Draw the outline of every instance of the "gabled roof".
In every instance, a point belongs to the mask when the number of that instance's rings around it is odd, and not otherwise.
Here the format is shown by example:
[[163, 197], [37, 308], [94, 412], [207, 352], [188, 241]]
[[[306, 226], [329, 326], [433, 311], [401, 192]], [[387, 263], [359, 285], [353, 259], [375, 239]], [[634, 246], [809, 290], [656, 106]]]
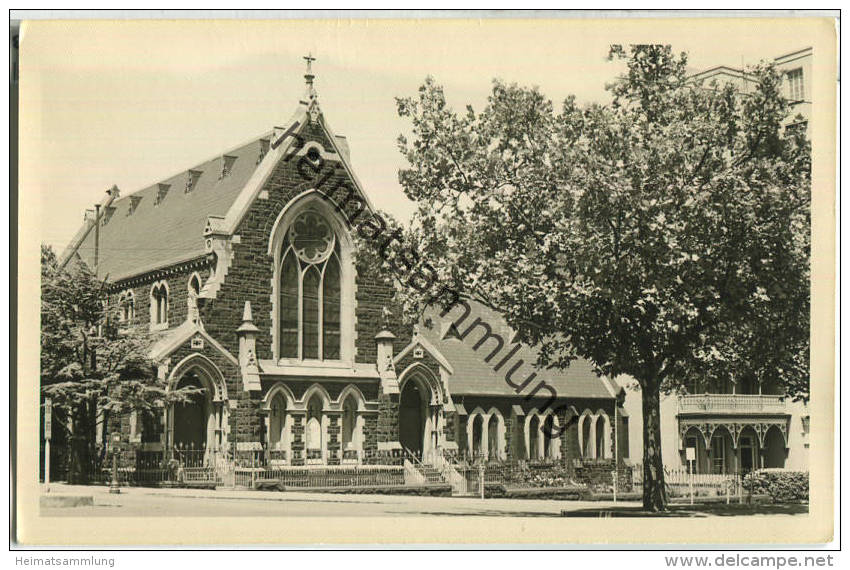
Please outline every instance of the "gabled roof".
[[429, 353], [449, 374], [453, 374], [454, 370], [451, 364], [428, 339], [420, 334], [414, 334], [410, 343], [400, 352], [393, 359], [394, 364], [398, 364], [401, 360], [417, 346], [421, 346], [423, 350]]
[[[503, 348], [489, 363], [484, 360], [496, 346], [496, 342], [490, 339], [477, 350], [473, 348], [485, 332], [480, 326], [473, 330], [463, 340], [441, 334], [446, 323], [456, 322], [463, 314], [462, 307], [456, 307], [444, 317], [440, 317], [440, 311], [436, 309], [427, 311], [423, 320], [430, 319], [432, 327], [420, 326], [420, 335], [428, 340], [453, 367], [453, 372], [448, 380], [450, 392], [454, 395], [493, 395], [525, 397], [544, 379], [557, 393], [557, 397], [584, 398], [615, 398], [616, 394], [607, 379], [597, 376], [589, 362], [581, 359], [573, 361], [568, 369], [539, 370], [534, 365], [537, 360], [537, 350], [523, 345], [497, 372], [492, 369], [513, 349], [510, 342], [514, 335], [500, 314], [473, 301], [468, 301], [472, 312], [457, 325], [461, 334], [465, 333], [477, 318], [490, 325], [494, 334], [498, 334], [506, 341]], [[505, 375], [520, 358], [525, 363], [515, 371], [511, 379], [514, 384], [521, 384], [533, 373], [537, 374], [536, 378], [518, 395], [505, 379]], [[535, 396], [548, 399], [549, 393], [542, 389]]]
[[152, 360], [158, 361], [167, 357], [194, 336], [199, 335], [208, 343], [217, 350], [236, 366], [239, 365], [238, 359], [223, 346], [205, 331], [203, 327], [188, 320], [176, 328], [169, 331], [151, 347], [149, 355]]
[[[204, 229], [208, 215], [225, 215], [257, 167], [261, 149], [261, 139], [268, 140], [273, 133], [269, 132], [257, 139], [138, 191], [116, 199], [107, 207], [115, 209], [102, 214], [99, 236], [98, 275], [109, 277], [112, 281], [203, 255], [205, 251]], [[77, 248], [72, 244], [62, 256], [64, 260], [76, 253], [88, 266], [93, 268], [95, 233], [92, 219], [80, 230], [85, 236]], [[223, 156], [234, 157], [229, 173], [221, 178]], [[196, 178], [187, 193], [186, 186], [191, 171]]]
[[[215, 216], [222, 220], [218, 232], [233, 234], [272, 173], [280, 158], [288, 152], [299, 132], [312, 122], [320, 126], [339, 160], [371, 212], [374, 208], [350, 165], [346, 140], [333, 133], [320, 109], [309, 77], [307, 94], [284, 127], [278, 127], [237, 148], [222, 153], [214, 158], [124, 197], [116, 198], [114, 191], [103, 204], [98, 249], [98, 276], [109, 278], [113, 282], [202, 256], [206, 251], [204, 233], [208, 217]], [[59, 259], [62, 265], [76, 255], [91, 268], [94, 264], [94, 221], [88, 219]], [[190, 175], [193, 179], [190, 191], [185, 191]], [[228, 173], [222, 177], [222, 165], [228, 166]]]

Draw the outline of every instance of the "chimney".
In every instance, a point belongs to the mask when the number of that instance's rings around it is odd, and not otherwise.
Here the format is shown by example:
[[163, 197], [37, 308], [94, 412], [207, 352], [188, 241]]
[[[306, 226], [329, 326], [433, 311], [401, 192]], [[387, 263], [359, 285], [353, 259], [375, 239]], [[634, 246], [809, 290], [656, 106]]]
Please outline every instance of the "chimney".
[[253, 391], [261, 389], [258, 361], [256, 355], [256, 336], [259, 330], [253, 322], [252, 317], [252, 311], [250, 302], [246, 301], [244, 306], [242, 322], [241, 326], [236, 331], [239, 338], [239, 361], [242, 374], [244, 391]]

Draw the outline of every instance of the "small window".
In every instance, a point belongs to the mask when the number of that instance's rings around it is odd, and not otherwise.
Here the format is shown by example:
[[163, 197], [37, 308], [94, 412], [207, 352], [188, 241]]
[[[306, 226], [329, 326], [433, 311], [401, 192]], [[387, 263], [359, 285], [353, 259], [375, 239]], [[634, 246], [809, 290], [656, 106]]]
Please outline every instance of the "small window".
[[199, 314], [198, 299], [200, 295], [201, 287], [201, 283], [199, 275], [195, 272], [190, 278], [188, 283], [187, 302], [189, 319], [193, 322], [197, 323], [200, 319]]
[[801, 67], [787, 72], [787, 76], [789, 84], [789, 98], [793, 101], [803, 101], [805, 97], [803, 78], [803, 71]]
[[168, 319], [168, 289], [165, 282], [161, 282], [153, 285], [151, 292], [151, 325], [167, 325]]
[[135, 317], [135, 305], [134, 294], [132, 290], [122, 293], [122, 294], [119, 298], [119, 319], [121, 323], [132, 323]]

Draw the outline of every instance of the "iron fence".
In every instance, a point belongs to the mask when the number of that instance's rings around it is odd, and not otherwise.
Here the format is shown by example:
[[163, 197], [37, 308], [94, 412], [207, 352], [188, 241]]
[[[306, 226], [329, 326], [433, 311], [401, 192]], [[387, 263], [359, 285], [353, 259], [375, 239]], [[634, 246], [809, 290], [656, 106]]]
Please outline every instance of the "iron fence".
[[[664, 467], [664, 480], [667, 494], [670, 498], [689, 496], [693, 492], [694, 497], [723, 497], [738, 496], [746, 492], [743, 482], [746, 472], [716, 473], [693, 473], [684, 468], [678, 468]], [[643, 485], [643, 468], [642, 464], [636, 464], [632, 471], [632, 482], [634, 489], [640, 490]]]
[[403, 467], [393, 466], [342, 466], [340, 467], [293, 467], [267, 468], [263, 467], [247, 468], [236, 468], [234, 484], [238, 487], [252, 488], [259, 482], [274, 482], [285, 488], [323, 488], [346, 487], [385, 486], [401, 486], [405, 484]]
[[578, 486], [582, 485], [575, 479], [573, 469], [564, 462], [550, 461], [520, 461], [518, 462], [494, 462], [473, 464], [467, 463], [459, 463], [454, 465], [454, 469], [466, 480], [467, 490], [471, 493], [479, 491], [482, 474], [485, 485], [496, 484], [515, 489], [534, 488], [560, 488]]

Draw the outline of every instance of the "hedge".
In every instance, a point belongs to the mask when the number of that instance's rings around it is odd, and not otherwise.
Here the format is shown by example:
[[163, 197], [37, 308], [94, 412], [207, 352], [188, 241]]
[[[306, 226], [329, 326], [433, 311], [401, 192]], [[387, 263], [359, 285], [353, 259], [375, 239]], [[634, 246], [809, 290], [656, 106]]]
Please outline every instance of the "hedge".
[[744, 494], [768, 494], [775, 503], [809, 502], [809, 472], [776, 470], [759, 470], [746, 475], [743, 484]]

